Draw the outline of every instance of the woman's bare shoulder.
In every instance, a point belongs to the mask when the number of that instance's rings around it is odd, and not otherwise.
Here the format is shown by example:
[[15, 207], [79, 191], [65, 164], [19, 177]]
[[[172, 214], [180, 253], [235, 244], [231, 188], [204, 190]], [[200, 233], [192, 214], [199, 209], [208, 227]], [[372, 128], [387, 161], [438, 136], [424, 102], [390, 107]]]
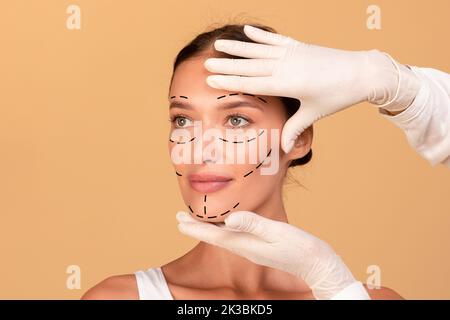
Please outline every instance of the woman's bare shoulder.
[[84, 295], [80, 298], [83, 300], [138, 300], [139, 296], [136, 279], [134, 274], [126, 274], [122, 275], [114, 275], [107, 278], [97, 284], [84, 293]]
[[364, 286], [369, 294], [372, 300], [404, 300], [404, 298], [397, 293], [397, 292], [392, 289], [387, 287], [373, 288], [372, 289], [368, 288], [366, 284], [364, 284]]

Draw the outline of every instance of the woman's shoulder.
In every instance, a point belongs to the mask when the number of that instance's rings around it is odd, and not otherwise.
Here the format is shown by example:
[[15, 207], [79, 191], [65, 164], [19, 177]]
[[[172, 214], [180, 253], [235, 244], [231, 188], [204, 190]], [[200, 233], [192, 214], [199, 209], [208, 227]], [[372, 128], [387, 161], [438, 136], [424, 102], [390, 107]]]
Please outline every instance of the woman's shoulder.
[[370, 288], [365, 284], [363, 284], [372, 300], [405, 300], [402, 296], [392, 289], [387, 287], [383, 287], [381, 286], [378, 288]]
[[122, 275], [115, 275], [108, 277], [97, 284], [84, 293], [84, 295], [80, 298], [83, 300], [138, 300], [139, 296], [137, 284], [135, 274], [126, 274]]

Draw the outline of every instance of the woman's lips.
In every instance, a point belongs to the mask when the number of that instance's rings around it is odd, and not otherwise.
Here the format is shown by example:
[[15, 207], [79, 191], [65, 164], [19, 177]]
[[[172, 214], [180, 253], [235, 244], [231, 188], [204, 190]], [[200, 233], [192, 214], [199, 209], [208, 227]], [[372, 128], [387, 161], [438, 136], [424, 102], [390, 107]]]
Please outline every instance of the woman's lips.
[[191, 187], [195, 190], [202, 193], [209, 193], [217, 191], [222, 189], [229, 185], [233, 179], [229, 177], [216, 175], [212, 174], [193, 174], [188, 176], [188, 179]]

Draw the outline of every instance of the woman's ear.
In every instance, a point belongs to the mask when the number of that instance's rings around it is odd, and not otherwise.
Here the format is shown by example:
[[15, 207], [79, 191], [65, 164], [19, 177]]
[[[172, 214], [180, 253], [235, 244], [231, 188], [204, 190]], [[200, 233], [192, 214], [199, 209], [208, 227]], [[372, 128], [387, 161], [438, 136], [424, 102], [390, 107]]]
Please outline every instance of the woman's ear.
[[302, 132], [302, 134], [298, 136], [291, 150], [288, 154], [288, 159], [291, 160], [301, 158], [307, 154], [311, 148], [311, 146], [313, 138], [313, 124], [306, 129]]

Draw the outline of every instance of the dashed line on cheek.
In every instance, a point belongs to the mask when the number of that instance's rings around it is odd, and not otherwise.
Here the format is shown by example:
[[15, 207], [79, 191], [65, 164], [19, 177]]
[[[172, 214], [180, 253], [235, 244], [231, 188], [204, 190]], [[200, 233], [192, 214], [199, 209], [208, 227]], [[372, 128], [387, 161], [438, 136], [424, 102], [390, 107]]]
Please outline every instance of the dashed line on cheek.
[[191, 138], [190, 140], [186, 141], [175, 141], [170, 138], [169, 139], [170, 142], [178, 144], [183, 144], [188, 143], [193, 141], [196, 137]]
[[[263, 164], [266, 159], [270, 156], [272, 149], [270, 149], [265, 158], [265, 159], [258, 164], [255, 169], [256, 170]], [[243, 176], [244, 178], [248, 176], [254, 172], [254, 170], [252, 170], [250, 171]]]

